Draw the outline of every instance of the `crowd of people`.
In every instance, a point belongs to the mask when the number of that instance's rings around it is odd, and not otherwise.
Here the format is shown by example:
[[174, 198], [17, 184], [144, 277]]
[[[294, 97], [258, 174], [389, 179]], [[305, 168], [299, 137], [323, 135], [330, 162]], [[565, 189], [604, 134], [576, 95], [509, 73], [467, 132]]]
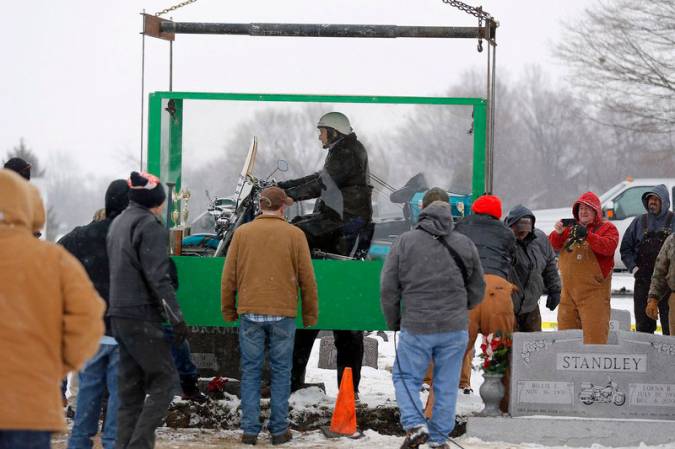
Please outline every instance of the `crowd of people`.
[[[66, 429], [59, 385], [67, 372], [79, 372], [79, 394], [68, 445], [69, 449], [91, 448], [104, 410], [101, 439], [104, 449], [153, 448], [156, 428], [161, 425], [176, 392], [196, 401], [205, 400], [197, 388], [197, 373], [186, 340], [188, 329], [176, 297], [178, 275], [168, 252], [168, 232], [160, 217], [167, 197], [161, 181], [151, 174], [132, 172], [127, 180], [113, 180], [104, 195], [105, 208], [91, 223], [76, 228], [55, 244], [38, 239], [46, 214], [38, 190], [30, 184], [30, 163], [12, 158], [0, 172], [0, 313], [6, 320], [0, 331], [0, 353], [7, 381], [0, 383], [0, 449], [49, 448], [51, 433]], [[613, 257], [619, 242], [618, 229], [603, 217], [598, 197], [590, 191], [580, 195], [571, 208], [572, 219], [558, 221], [549, 236], [536, 228], [536, 216], [524, 205], [515, 206], [502, 221], [502, 199], [488, 193], [474, 200], [470, 214], [455, 224], [447, 192], [440, 188], [427, 189], [417, 223], [393, 243], [381, 273], [381, 308], [388, 327], [400, 335], [392, 378], [405, 436], [402, 448], [415, 448], [428, 441], [429, 447], [448, 448], [448, 436], [454, 427], [457, 395], [472, 393], [470, 379], [473, 350], [478, 335], [542, 331], [539, 299], [546, 295], [546, 308], [558, 311], [558, 330], [582, 329], [584, 343], [605, 344], [608, 338]], [[235, 230], [221, 278], [221, 309], [224, 322], [238, 321], [241, 362], [241, 442], [255, 446], [261, 431], [260, 408], [262, 369], [269, 354], [271, 411], [268, 427], [274, 446], [290, 441], [288, 402], [291, 392], [304, 387], [304, 371], [318, 330], [295, 328], [300, 295], [303, 328], [317, 325], [320, 309], [310, 251], [315, 249], [350, 257], [369, 244], [373, 231], [367, 154], [344, 114], [332, 112], [318, 120], [319, 139], [328, 153], [324, 167], [318, 173], [263, 189], [259, 197], [259, 216]], [[638, 331], [654, 333], [659, 316], [665, 335], [674, 326], [675, 248], [673, 215], [667, 189], [657, 186], [643, 195], [646, 214], [636, 217], [621, 242], [621, 256], [635, 279], [635, 313]], [[344, 368], [351, 368], [354, 393], [358, 397], [363, 345], [363, 332], [335, 330], [339, 385]], [[287, 222], [284, 213], [294, 200], [318, 198], [313, 214]], [[433, 387], [426, 407], [422, 406], [418, 393], [425, 381]], [[508, 394], [500, 406], [508, 411]], [[508, 392], [508, 369], [503, 379]]]

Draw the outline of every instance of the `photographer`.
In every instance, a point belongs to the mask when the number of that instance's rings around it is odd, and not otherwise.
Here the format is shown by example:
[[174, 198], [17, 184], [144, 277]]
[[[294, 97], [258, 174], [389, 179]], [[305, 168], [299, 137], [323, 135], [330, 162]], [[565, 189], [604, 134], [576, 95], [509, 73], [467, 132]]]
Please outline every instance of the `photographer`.
[[579, 196], [572, 209], [576, 224], [565, 226], [562, 220], [557, 222], [554, 229], [549, 236], [549, 240], [556, 251], [560, 251], [559, 265], [562, 281], [561, 301], [558, 310], [558, 330], [583, 329], [583, 339], [585, 344], [606, 344], [609, 330], [611, 281], [615, 250], [618, 244], [618, 231], [613, 224], [603, 219], [599, 197], [592, 192], [587, 192]]

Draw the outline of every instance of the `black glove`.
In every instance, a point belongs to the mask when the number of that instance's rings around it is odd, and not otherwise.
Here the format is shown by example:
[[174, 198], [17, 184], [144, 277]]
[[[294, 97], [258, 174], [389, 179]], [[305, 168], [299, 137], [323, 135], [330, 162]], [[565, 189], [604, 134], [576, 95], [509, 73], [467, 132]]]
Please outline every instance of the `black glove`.
[[186, 339], [188, 335], [188, 328], [184, 321], [182, 321], [173, 325], [174, 343], [177, 346], [182, 344]]
[[560, 301], [560, 293], [549, 293], [546, 302], [546, 306], [549, 310], [553, 311], [559, 305]]
[[586, 238], [588, 234], [587, 228], [583, 225], [577, 223], [574, 227], [574, 234], [577, 239], [581, 240]]

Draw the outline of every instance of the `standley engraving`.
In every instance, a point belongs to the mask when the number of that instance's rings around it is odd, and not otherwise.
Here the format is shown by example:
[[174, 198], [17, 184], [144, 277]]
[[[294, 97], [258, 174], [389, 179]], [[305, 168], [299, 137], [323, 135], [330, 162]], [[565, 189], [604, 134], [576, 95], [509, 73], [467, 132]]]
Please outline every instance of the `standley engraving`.
[[557, 362], [556, 369], [564, 371], [609, 371], [632, 372], [647, 372], [647, 354], [622, 354], [582, 353], [559, 353], [557, 356]]

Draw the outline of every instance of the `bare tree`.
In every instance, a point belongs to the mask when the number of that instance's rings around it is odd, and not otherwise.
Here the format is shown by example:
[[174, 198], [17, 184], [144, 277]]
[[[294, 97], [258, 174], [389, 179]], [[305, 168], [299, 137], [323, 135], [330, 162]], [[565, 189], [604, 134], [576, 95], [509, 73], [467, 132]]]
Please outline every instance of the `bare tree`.
[[598, 121], [642, 132], [671, 133], [675, 120], [675, 2], [668, 0], [635, 1], [631, 0], [602, 0], [594, 3], [578, 21], [566, 25], [566, 32], [561, 44], [557, 48], [557, 55], [572, 68], [573, 84], [580, 89], [584, 96], [606, 111], [612, 112], [611, 116], [597, 116]]

